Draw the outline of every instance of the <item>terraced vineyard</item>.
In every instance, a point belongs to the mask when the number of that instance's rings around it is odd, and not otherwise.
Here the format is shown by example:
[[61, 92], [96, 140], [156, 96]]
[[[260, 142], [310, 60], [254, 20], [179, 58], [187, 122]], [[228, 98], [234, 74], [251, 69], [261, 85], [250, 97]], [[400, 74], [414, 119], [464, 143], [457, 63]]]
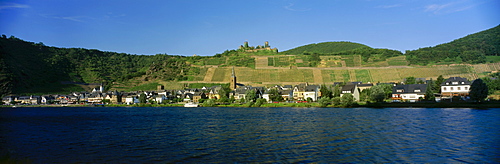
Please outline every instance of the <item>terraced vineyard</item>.
[[[436, 79], [440, 75], [447, 77], [458, 76], [470, 79], [474, 79], [478, 77], [473, 68], [480, 68], [484, 70], [496, 69], [500, 64], [492, 64], [490, 65], [485, 65], [469, 66], [465, 65], [449, 66], [420, 67], [410, 68], [373, 67], [361, 69], [355, 67], [353, 68], [320, 68], [282, 69], [255, 69], [243, 67], [234, 67], [238, 82], [246, 84], [269, 84], [292, 83], [299, 83], [303, 82], [316, 83], [324, 83], [343, 82], [358, 81], [366, 83], [369, 82], [398, 82], [407, 77], [428, 78]], [[209, 68], [215, 70], [210, 81], [206, 81], [207, 83], [216, 82], [229, 82], [229, 78], [231, 75], [231, 68], [227, 67], [222, 67], [218, 68]]]
[[[370, 82], [374, 83], [383, 82], [399, 82], [407, 77], [411, 77], [431, 79], [435, 79], [442, 74], [445, 78], [457, 76], [472, 79], [485, 76], [489, 73], [500, 70], [500, 63], [495, 63], [471, 65], [465, 65], [413, 66], [414, 67], [407, 66], [407, 62], [405, 56], [398, 56], [389, 58], [384, 61], [370, 62], [363, 62], [360, 55], [340, 56], [321, 56], [321, 61], [317, 67], [309, 67], [309, 57], [305, 55], [275, 55], [273, 56], [258, 56], [246, 57], [243, 61], [247, 62], [253, 60], [255, 68], [251, 67], [236, 66], [235, 71], [238, 83], [255, 86], [281, 84], [285, 84], [292, 85], [307, 82], [313, 84], [331, 84], [335, 82], [352, 82], [356, 81], [366, 83]], [[169, 88], [186, 86], [185, 83], [194, 84], [192, 83], [223, 84], [229, 82], [233, 66], [226, 66], [230, 63], [240, 59], [233, 57], [221, 57], [208, 59], [205, 63], [214, 65], [198, 66], [194, 67], [185, 75], [188, 77], [187, 81], [177, 81], [178, 85], [167, 84]], [[132, 86], [146, 85], [138, 80]], [[160, 84], [166, 83], [161, 81], [154, 81]], [[123, 86], [125, 85], [116, 85], [118, 89]]]

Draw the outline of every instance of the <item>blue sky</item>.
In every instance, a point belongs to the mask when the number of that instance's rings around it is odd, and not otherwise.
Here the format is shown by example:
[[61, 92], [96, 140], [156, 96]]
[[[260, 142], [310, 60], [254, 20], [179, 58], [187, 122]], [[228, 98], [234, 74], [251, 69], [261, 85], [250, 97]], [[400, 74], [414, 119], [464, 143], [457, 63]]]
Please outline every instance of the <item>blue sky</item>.
[[500, 24], [500, 0], [494, 0], [306, 0], [223, 0], [92, 0], [0, 0], [0, 34], [12, 35], [27, 41], [42, 42], [46, 45], [60, 47], [75, 47], [144, 55], [165, 54], [190, 56], [194, 54], [211, 56], [226, 50], [236, 49], [246, 41], [252, 46], [262, 45], [266, 41], [270, 42], [271, 47], [276, 47], [281, 51], [308, 44], [332, 41], [349, 41], [364, 44], [376, 48], [386, 48], [404, 51], [446, 43], [464, 36], [494, 27]]

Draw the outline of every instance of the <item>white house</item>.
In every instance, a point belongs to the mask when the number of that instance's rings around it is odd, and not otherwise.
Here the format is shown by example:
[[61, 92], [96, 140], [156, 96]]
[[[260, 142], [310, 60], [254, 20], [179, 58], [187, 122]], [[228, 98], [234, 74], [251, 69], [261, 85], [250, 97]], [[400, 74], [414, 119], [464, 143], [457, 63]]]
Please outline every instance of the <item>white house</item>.
[[303, 91], [304, 99], [307, 100], [309, 98], [313, 99], [311, 100], [313, 101], [317, 101], [319, 89], [319, 86], [317, 85], [308, 85], [307, 87], [306, 85], [304, 92]]
[[359, 101], [360, 99], [360, 94], [359, 90], [357, 86], [357, 84], [352, 83], [350, 84], [344, 85], [341, 89], [341, 95], [340, 95], [342, 98], [344, 94], [348, 93], [352, 94], [355, 100], [355, 101]]
[[442, 97], [449, 98], [453, 97], [454, 96], [468, 96], [471, 83], [465, 78], [457, 77], [451, 77], [441, 84], [441, 93]]
[[130, 95], [132, 96], [127, 96], [125, 99], [125, 103], [128, 104], [133, 104], [140, 103], [139, 98], [137, 95]]
[[404, 101], [415, 102], [420, 100], [421, 99], [425, 98], [426, 88], [427, 90], [427, 84], [409, 84], [407, 85], [398, 85], [394, 87], [393, 86], [392, 96], [392, 100], [397, 101]]

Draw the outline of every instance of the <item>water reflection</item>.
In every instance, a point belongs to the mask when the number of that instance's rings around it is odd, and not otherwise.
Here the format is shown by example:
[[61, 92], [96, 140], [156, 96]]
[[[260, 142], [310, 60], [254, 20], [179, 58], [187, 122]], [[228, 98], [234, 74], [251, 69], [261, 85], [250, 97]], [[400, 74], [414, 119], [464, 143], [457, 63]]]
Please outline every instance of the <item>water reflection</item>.
[[270, 162], [290, 163], [371, 162], [414, 162], [419, 163], [484, 162], [488, 163], [499, 161], [500, 114], [499, 109], [484, 110], [462, 109], [435, 109], [419, 108], [397, 109], [380, 109], [358, 108], [351, 109], [335, 108], [156, 108], [71, 108], [71, 110], [58, 108], [22, 108], [17, 110], [7, 109], [0, 112], [0, 145], [2, 152], [8, 152], [15, 157], [32, 159], [38, 163], [65, 163], [69, 162], [100, 163], [115, 162], [163, 163], [167, 162], [198, 163]]

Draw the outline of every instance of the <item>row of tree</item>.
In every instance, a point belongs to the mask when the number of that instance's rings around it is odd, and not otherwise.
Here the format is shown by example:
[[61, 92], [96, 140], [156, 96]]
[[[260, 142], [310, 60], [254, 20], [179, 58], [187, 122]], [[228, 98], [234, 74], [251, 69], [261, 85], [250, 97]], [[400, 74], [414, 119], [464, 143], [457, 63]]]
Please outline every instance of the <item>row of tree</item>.
[[280, 52], [283, 54], [290, 54], [294, 55], [306, 53], [313, 54], [311, 53], [324, 54], [330, 54], [348, 51], [360, 48], [370, 48], [367, 46], [362, 44], [349, 42], [322, 42], [324, 43], [310, 44], [298, 47], [286, 51]]
[[482, 63], [486, 62], [486, 56], [500, 56], [500, 25], [495, 27], [478, 33], [472, 34], [462, 38], [455, 40], [449, 43], [442, 44], [432, 47], [421, 48], [416, 50], [409, 50], [404, 53], [411, 64], [426, 65], [432, 63], [444, 62], [463, 63], [461, 62], [470, 63]]
[[0, 86], [9, 86], [9, 88], [2, 88], [3, 94], [14, 93], [33, 93], [47, 88], [57, 92], [57, 86], [65, 86], [59, 84], [63, 81], [67, 81], [85, 83], [102, 83], [109, 84], [116, 81], [126, 81], [133, 78], [145, 76], [149, 79], [153, 77], [164, 80], [185, 80], [183, 72], [187, 72], [191, 69], [187, 63], [193, 60], [189, 57], [166, 55], [167, 54], [149, 55], [132, 55], [123, 53], [107, 52], [92, 49], [74, 48], [61, 48], [45, 46], [43, 43], [36, 43], [24, 41], [12, 36], [8, 38], [4, 37], [0, 37], [0, 73], [6, 78], [0, 78]]

